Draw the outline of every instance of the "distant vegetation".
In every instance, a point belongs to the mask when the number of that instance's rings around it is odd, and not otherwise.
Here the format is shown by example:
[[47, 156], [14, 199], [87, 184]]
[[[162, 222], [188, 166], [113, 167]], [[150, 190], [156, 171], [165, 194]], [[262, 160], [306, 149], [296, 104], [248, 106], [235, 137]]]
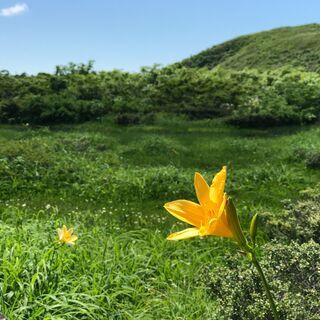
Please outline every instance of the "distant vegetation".
[[243, 127], [263, 127], [281, 125], [313, 123], [319, 119], [320, 107], [320, 25], [313, 24], [297, 27], [288, 27], [240, 37], [211, 48], [173, 65], [162, 68], [156, 66], [142, 68], [140, 72], [130, 73], [118, 70], [95, 72], [92, 60], [85, 64], [70, 64], [66, 66], [57, 66], [54, 74], [42, 73], [32, 76], [25, 74], [11, 75], [5, 70], [0, 71], [0, 123], [26, 123], [43, 125], [62, 123], [77, 123], [109, 116], [117, 123], [122, 125], [137, 124], [152, 124], [158, 113], [166, 113], [174, 115], [182, 115], [192, 120], [197, 119], [223, 117], [226, 122]]
[[286, 27], [239, 37], [234, 39], [212, 47], [182, 61], [180, 65], [193, 68], [206, 67], [211, 69], [219, 65], [229, 68], [240, 70], [244, 68], [254, 68], [266, 70], [273, 68], [278, 68], [286, 65], [290, 65], [294, 67], [301, 67], [309, 71], [319, 71], [320, 61], [320, 24], [311, 24], [295, 27]]
[[74, 123], [98, 119], [105, 116], [112, 117], [117, 124], [125, 124], [152, 123], [159, 112], [185, 116], [192, 119], [223, 117], [229, 123], [241, 126], [254, 127], [308, 123], [315, 122], [320, 116], [320, 74], [288, 67], [272, 70], [262, 71], [246, 69], [241, 71], [218, 67], [212, 70], [204, 68], [191, 68], [172, 66], [164, 68], [144, 68], [138, 73], [129, 73], [117, 70], [106, 72], [94, 72], [92, 61], [87, 64], [61, 66], [57, 67], [55, 74], [40, 73], [36, 76], [18, 75], [11, 75], [4, 71], [0, 75], [0, 123], [22, 123], [39, 124]]

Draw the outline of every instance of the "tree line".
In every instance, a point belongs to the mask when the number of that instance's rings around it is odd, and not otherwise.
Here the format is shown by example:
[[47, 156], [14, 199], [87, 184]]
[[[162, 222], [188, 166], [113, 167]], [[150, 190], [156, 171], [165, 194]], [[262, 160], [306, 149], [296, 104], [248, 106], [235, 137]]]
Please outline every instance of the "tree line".
[[42, 73], [35, 75], [20, 74], [12, 75], [4, 69], [0, 73], [0, 123], [27, 123], [44, 125], [62, 123], [76, 123], [111, 116], [119, 123], [124, 124], [138, 123], [151, 118], [159, 112], [186, 116], [191, 119], [215, 118], [221, 117], [231, 124], [250, 127], [311, 123], [319, 120], [320, 108], [320, 74], [290, 67], [286, 67], [265, 71], [246, 69], [239, 71], [217, 67], [212, 70], [205, 68], [190, 68], [178, 66], [172, 66], [161, 68], [157, 66], [141, 68], [140, 72], [133, 73], [117, 70], [96, 72], [93, 68], [93, 61], [83, 64], [70, 63], [66, 66], [57, 66], [54, 74]]

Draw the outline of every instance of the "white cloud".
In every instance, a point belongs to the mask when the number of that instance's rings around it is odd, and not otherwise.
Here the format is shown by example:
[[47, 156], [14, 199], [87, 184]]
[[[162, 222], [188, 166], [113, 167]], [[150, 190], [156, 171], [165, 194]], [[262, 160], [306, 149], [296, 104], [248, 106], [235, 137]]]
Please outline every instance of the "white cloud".
[[19, 3], [15, 5], [7, 8], [0, 9], [0, 16], [5, 16], [7, 17], [20, 14], [28, 10], [28, 8], [27, 4], [23, 3]]

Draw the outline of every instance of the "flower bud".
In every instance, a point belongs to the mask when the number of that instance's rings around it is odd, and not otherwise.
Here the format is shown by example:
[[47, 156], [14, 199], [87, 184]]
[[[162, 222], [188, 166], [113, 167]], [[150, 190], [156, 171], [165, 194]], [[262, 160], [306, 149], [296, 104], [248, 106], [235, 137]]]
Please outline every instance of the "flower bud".
[[227, 212], [227, 218], [229, 225], [230, 228], [233, 234], [233, 236], [238, 243], [241, 249], [246, 252], [251, 252], [251, 249], [247, 242], [242, 230], [234, 204], [231, 198], [227, 198], [227, 204], [226, 208]]
[[252, 217], [250, 225], [250, 236], [252, 243], [253, 247], [254, 247], [256, 242], [257, 228], [257, 220], [258, 214], [256, 214]]

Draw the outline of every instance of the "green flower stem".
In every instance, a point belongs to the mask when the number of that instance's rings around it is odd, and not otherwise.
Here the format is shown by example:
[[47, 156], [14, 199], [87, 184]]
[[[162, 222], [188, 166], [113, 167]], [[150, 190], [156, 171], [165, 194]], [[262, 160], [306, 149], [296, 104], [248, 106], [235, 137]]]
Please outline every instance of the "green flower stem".
[[276, 306], [271, 293], [269, 285], [267, 281], [260, 265], [256, 258], [255, 254], [251, 252], [252, 256], [251, 262], [253, 263], [257, 270], [261, 278], [265, 288], [266, 292], [274, 317], [275, 320], [280, 320], [279, 315], [277, 311]]

